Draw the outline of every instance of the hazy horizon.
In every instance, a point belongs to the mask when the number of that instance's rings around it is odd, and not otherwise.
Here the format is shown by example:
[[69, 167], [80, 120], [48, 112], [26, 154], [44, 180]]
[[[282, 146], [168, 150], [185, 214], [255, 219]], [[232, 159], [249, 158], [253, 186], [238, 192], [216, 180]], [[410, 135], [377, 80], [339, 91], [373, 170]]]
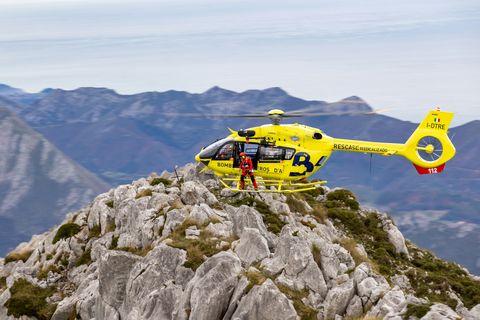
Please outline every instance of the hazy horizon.
[[359, 2], [347, 0], [333, 2], [312, 0], [295, 2], [267, 0], [259, 3], [251, 0], [224, 2], [216, 0], [202, 1], [103, 1], [99, 3], [88, 0], [25, 1], [0, 0], [0, 83], [34, 92], [47, 88], [107, 87], [124, 94], [152, 91], [178, 90], [192, 92], [202, 92], [214, 86], [236, 91], [280, 86], [293, 96], [308, 100], [336, 101], [354, 95], [361, 97], [375, 109], [391, 108], [386, 114], [400, 119], [419, 122], [428, 110], [437, 107], [456, 113], [453, 124], [457, 125], [480, 118], [480, 3], [472, 0], [448, 1], [405, 1], [401, 2], [373, 0]]

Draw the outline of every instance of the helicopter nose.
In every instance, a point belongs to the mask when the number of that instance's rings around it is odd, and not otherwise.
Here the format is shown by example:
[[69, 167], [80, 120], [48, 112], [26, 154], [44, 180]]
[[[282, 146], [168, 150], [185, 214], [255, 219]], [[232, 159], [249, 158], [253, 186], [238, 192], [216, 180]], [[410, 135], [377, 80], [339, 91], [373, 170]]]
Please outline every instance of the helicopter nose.
[[198, 162], [202, 161], [200, 159], [200, 154], [198, 154], [195, 156], [195, 160]]

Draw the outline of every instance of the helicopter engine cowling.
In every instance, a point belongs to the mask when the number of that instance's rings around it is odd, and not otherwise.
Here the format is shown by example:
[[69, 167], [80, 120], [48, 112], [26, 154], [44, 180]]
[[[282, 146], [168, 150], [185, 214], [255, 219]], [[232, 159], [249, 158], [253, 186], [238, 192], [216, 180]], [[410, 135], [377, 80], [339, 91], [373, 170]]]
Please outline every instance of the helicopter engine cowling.
[[238, 131], [238, 135], [241, 137], [245, 137], [249, 138], [254, 137], [256, 133], [255, 132], [254, 130], [246, 130], [242, 129]]

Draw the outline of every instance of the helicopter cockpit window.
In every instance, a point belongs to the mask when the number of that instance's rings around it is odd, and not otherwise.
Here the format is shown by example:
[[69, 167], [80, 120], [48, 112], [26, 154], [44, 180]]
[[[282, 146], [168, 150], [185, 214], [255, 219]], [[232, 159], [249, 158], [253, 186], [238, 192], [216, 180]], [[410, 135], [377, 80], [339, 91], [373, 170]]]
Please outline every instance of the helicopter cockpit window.
[[200, 153], [199, 157], [202, 159], [209, 159], [213, 157], [217, 152], [221, 146], [228, 142], [233, 141], [233, 139], [231, 138], [225, 138], [220, 140], [219, 140], [204, 148], [204, 150]]
[[215, 157], [216, 160], [229, 160], [233, 158], [234, 154], [234, 146], [233, 142], [229, 143], [228, 143], [221, 147], [221, 149], [220, 149]]
[[261, 146], [260, 149], [260, 160], [267, 161], [273, 161], [282, 160], [283, 158], [284, 148], [268, 147]]

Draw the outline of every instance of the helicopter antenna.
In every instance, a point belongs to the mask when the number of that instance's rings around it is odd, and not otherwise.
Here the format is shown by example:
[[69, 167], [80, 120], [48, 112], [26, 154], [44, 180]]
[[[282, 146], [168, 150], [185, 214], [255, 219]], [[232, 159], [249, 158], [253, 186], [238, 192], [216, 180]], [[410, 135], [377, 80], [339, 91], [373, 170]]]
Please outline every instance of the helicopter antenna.
[[370, 153], [369, 169], [370, 178], [372, 175], [372, 163], [373, 155], [374, 154]]

